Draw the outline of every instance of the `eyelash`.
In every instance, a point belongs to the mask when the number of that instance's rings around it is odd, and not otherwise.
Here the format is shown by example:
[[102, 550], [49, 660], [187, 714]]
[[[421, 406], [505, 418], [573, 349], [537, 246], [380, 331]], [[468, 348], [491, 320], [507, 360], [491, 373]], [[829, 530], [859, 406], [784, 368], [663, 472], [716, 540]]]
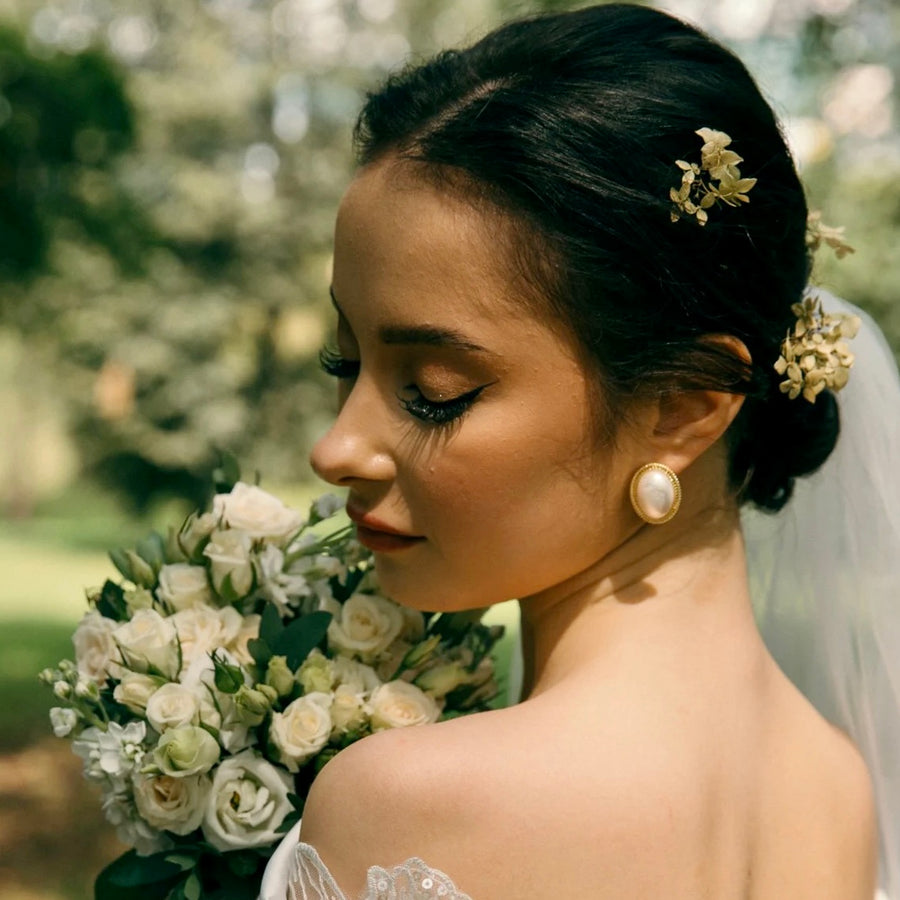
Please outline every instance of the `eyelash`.
[[[420, 394], [415, 386], [411, 385], [408, 389], [417, 391], [418, 396], [411, 398], [399, 398], [401, 407], [419, 420], [438, 426], [449, 425], [463, 416], [469, 409], [486, 386], [481, 386], [457, 397], [444, 401], [431, 401]], [[320, 350], [319, 361], [322, 370], [328, 375], [341, 379], [354, 379], [359, 375], [360, 361], [343, 358], [336, 350], [327, 347]]]

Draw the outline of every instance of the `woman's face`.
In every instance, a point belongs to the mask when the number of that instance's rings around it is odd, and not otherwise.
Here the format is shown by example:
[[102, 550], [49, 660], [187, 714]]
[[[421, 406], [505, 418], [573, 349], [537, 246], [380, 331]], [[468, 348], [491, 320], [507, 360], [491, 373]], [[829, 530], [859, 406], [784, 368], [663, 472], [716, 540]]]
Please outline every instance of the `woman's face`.
[[643, 461], [625, 434], [618, 437], [616, 450], [598, 448], [592, 432], [591, 392], [573, 340], [540, 318], [520, 296], [507, 259], [501, 223], [454, 195], [437, 190], [396, 162], [382, 162], [361, 170], [341, 203], [336, 226], [332, 297], [338, 310], [337, 358], [326, 365], [339, 376], [341, 406], [337, 421], [312, 451], [312, 464], [322, 478], [349, 489], [348, 512], [357, 521], [360, 540], [374, 549], [378, 574], [385, 592], [404, 605], [430, 610], [460, 610], [531, 595], [565, 581], [611, 551], [632, 527], [625, 490], [632, 471]]

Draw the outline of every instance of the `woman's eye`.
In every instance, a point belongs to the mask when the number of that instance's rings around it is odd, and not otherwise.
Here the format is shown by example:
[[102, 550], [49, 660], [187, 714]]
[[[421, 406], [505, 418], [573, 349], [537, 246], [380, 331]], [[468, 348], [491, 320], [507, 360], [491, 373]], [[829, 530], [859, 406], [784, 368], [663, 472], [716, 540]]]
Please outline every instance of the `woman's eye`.
[[407, 389], [416, 391], [416, 396], [409, 398], [400, 398], [400, 403], [403, 408], [416, 418], [434, 425], [447, 425], [458, 419], [466, 413], [487, 385], [483, 385], [457, 397], [442, 401], [431, 401], [424, 397], [412, 384]]
[[325, 347], [319, 352], [319, 363], [322, 370], [329, 375], [341, 379], [353, 379], [358, 376], [360, 367], [359, 360], [348, 359], [342, 356], [336, 349]]

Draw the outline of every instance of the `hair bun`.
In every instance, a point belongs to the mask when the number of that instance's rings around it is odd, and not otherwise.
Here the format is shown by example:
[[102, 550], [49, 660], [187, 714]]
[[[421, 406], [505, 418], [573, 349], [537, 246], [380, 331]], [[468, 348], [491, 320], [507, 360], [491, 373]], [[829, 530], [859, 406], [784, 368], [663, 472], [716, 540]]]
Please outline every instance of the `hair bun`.
[[775, 512], [781, 509], [792, 496], [795, 478], [814, 472], [823, 464], [835, 446], [840, 430], [840, 419], [837, 401], [832, 391], [823, 391], [812, 404], [801, 398], [790, 400], [781, 392], [762, 401], [749, 399], [746, 403], [754, 405], [748, 414], [740, 441], [735, 450], [732, 462], [734, 474], [744, 469], [748, 474], [741, 492], [741, 499], [752, 503], [763, 510]]

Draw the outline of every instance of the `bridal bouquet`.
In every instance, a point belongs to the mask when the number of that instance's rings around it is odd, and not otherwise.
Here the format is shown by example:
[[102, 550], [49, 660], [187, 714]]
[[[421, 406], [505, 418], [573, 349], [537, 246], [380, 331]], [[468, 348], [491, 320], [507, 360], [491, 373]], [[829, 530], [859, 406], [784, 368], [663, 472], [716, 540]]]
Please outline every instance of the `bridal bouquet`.
[[124, 581], [108, 581], [89, 597], [90, 608], [73, 634], [75, 657], [40, 673], [62, 704], [50, 710], [54, 734], [71, 739], [74, 752], [83, 759], [85, 777], [101, 786], [103, 810], [123, 841], [134, 848], [106, 868], [96, 881], [97, 900], [129, 896], [175, 900], [236, 900], [256, 897], [263, 867], [278, 841], [299, 817], [304, 798], [317, 771], [341, 748], [375, 731], [421, 724], [485, 708], [497, 691], [490, 652], [503, 629], [485, 627], [471, 614], [430, 615], [401, 607], [380, 594], [368, 552], [354, 540], [351, 527], [326, 529], [343, 504], [330, 494], [314, 501], [305, 519], [269, 493], [239, 481], [166, 537], [154, 533], [133, 548], [109, 554]]

